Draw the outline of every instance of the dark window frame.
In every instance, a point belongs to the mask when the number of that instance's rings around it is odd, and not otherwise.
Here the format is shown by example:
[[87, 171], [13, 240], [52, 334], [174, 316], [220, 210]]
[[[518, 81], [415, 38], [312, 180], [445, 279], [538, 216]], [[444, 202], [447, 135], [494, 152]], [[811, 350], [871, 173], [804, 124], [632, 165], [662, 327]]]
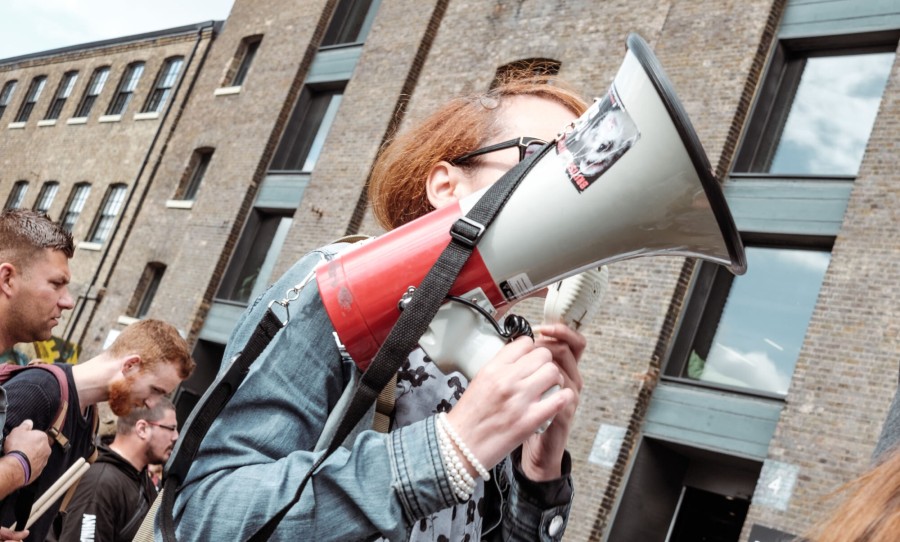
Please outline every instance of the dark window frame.
[[539, 57], [532, 57], [513, 61], [499, 67], [495, 70], [495, 75], [489, 87], [491, 89], [495, 88], [505, 81], [514, 78], [532, 76], [554, 76], [558, 75], [561, 68], [561, 61], [549, 58]]
[[158, 113], [164, 108], [178, 82], [181, 73], [184, 66], [184, 56], [173, 56], [165, 59], [159, 71], [155, 80], [151, 91], [141, 112], [146, 113]]
[[379, 0], [339, 0], [335, 7], [328, 25], [322, 39], [320, 48], [338, 47], [363, 44], [371, 28], [372, 21], [380, 4]]
[[48, 214], [53, 201], [59, 189], [59, 182], [51, 180], [45, 182], [41, 187], [37, 198], [33, 206], [33, 210], [47, 214]]
[[[752, 388], [699, 380], [684, 376], [690, 359], [690, 355], [698, 341], [708, 343], [715, 334], [721, 321], [721, 316], [735, 280], [740, 280], [723, 266], [709, 262], [698, 262], [690, 283], [685, 305], [673, 336], [672, 342], [666, 357], [662, 376], [664, 380], [686, 383], [693, 386], [726, 390], [744, 395], [784, 400], [784, 395]], [[828, 236], [741, 233], [745, 246], [774, 249], [819, 251], [830, 252], [835, 238]]]
[[[219, 286], [215, 297], [216, 301], [228, 304], [245, 306], [252, 301], [253, 295], [260, 279], [260, 274], [271, 254], [278, 232], [283, 220], [293, 221], [292, 209], [272, 209], [255, 207], [244, 227]], [[249, 266], [256, 263], [260, 264], [255, 273], [248, 274]], [[271, 229], [272, 237], [263, 237], [267, 223]], [[277, 248], [279, 254], [283, 247], [283, 240]], [[268, 244], [261, 243], [263, 239], [268, 239]]]
[[14, 122], [24, 123], [28, 121], [47, 83], [47, 75], [38, 75], [33, 78], [26, 93], [25, 98], [19, 109]]
[[59, 222], [63, 229], [72, 234], [75, 224], [83, 211], [92, 188], [90, 183], [86, 182], [80, 182], [75, 184], [70, 192], [68, 200], [60, 217]]
[[141, 61], [136, 61], [128, 64], [123, 73], [116, 90], [113, 100], [111, 101], [106, 113], [108, 115], [120, 115], [124, 113], [132, 100], [136, 89], [145, 67], [145, 62]]
[[12, 97], [18, 85], [18, 80], [13, 79], [5, 82], [0, 92], [0, 117], [1, 119], [12, 99]]
[[108, 187], [106, 192], [89, 231], [87, 241], [91, 243], [102, 244], [108, 241], [113, 230], [114, 224], [119, 214], [123, 212], [124, 202], [127, 194], [128, 186], [124, 183], [114, 183]]
[[164, 276], [167, 266], [161, 262], [149, 262], [142, 273], [135, 291], [127, 313], [129, 316], [140, 319], [146, 317], [153, 302], [161, 282]]
[[175, 199], [189, 201], [194, 201], [205, 176], [214, 153], [214, 148], [208, 147], [203, 147], [195, 150], [192, 155], [189, 165], [177, 191]]
[[[308, 173], [312, 170], [304, 168], [309, 158], [315, 142], [327, 117], [328, 109], [335, 98], [342, 99], [344, 90], [343, 84], [324, 86], [305, 86], [301, 93], [284, 129], [278, 146], [270, 164], [270, 171], [284, 171]], [[332, 129], [330, 123], [326, 130]]]
[[82, 97], [76, 110], [72, 118], [87, 118], [90, 114], [98, 98], [102, 92], [110, 72], [110, 66], [100, 66], [93, 71], [87, 85], [84, 90]]
[[[765, 173], [781, 141], [780, 136], [789, 115], [807, 59], [819, 57], [886, 52], [896, 52], [900, 31], [891, 31], [868, 34], [859, 34], [785, 40], [780, 41], [775, 48], [744, 134], [732, 168], [735, 173], [762, 176], [770, 175], [781, 178], [787, 175]], [[804, 176], [800, 177], [830, 178], [826, 175]], [[838, 174], [839, 179], [847, 177]]]
[[79, 72], [75, 69], [64, 73], [50, 106], [44, 120], [55, 120], [59, 118], [64, 107], [74, 88]]
[[244, 86], [243, 85], [255, 59], [264, 36], [260, 34], [246, 37], [242, 39], [238, 52], [235, 57], [237, 61], [234, 73], [230, 80], [229, 86], [236, 87]]
[[15, 209], [21, 208], [30, 183], [26, 180], [20, 180], [15, 182], [4, 206], [4, 210]]

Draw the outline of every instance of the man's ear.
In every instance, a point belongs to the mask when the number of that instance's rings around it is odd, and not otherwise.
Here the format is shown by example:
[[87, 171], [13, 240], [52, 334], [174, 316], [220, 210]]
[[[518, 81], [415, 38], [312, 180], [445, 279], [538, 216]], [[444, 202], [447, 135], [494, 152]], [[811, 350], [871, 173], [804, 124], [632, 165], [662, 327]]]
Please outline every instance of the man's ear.
[[7, 295], [12, 295], [14, 290], [12, 282], [19, 274], [14, 265], [8, 262], [0, 263], [0, 291]]
[[435, 209], [440, 209], [458, 201], [456, 194], [457, 188], [463, 173], [460, 168], [445, 161], [440, 161], [432, 167], [427, 179], [426, 186], [428, 200]]
[[140, 419], [135, 422], [133, 431], [142, 439], [146, 439], [148, 436], [149, 428], [149, 424], [146, 420]]
[[136, 354], [131, 354], [126, 357], [122, 367], [122, 373], [127, 376], [127, 375], [138, 372], [142, 369], [142, 361], [140, 355]]

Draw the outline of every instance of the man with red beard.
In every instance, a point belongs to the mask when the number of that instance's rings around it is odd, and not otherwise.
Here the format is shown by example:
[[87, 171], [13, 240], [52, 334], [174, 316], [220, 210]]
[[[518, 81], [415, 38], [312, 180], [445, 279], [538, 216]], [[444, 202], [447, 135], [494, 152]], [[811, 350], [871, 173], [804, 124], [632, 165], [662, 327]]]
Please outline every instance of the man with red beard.
[[158, 493], [146, 470], [150, 463], [166, 463], [178, 437], [175, 407], [168, 399], [162, 398], [152, 409], [133, 409], [131, 413], [118, 419], [115, 440], [107, 447], [101, 446], [98, 458], [81, 480], [62, 520], [62, 529], [58, 541], [63, 542], [79, 542], [84, 539], [99, 542], [131, 542]]
[[[19, 490], [0, 502], [0, 525], [8, 527], [27, 514], [33, 498], [40, 496], [81, 457], [88, 459], [94, 451], [94, 420], [97, 402], [107, 401], [114, 414], [125, 417], [135, 407], [152, 408], [192, 372], [194, 365], [186, 342], [173, 326], [158, 320], [146, 319], [126, 327], [108, 349], [91, 359], [76, 365], [57, 364], [65, 370], [68, 381], [68, 405], [62, 433], [69, 439], [67, 448], [54, 441], [47, 465], [41, 475], [33, 484], [34, 491]], [[5, 430], [15, 427], [25, 419], [33, 420], [35, 429], [46, 430], [50, 428], [61, 402], [61, 390], [54, 376], [47, 371], [29, 370], [18, 374], [5, 384], [9, 407]], [[26, 540], [44, 541], [59, 508], [57, 501], [33, 524]]]

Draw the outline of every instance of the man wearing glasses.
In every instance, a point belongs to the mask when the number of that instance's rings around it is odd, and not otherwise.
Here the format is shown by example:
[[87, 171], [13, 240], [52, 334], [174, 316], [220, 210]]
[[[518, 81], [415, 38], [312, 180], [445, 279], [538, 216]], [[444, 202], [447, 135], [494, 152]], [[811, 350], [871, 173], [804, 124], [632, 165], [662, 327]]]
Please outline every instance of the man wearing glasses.
[[115, 440], [107, 447], [101, 446], [98, 458], [81, 480], [67, 510], [59, 519], [63, 523], [59, 542], [89, 540], [98, 541], [131, 541], [153, 502], [157, 493], [148, 473], [148, 465], [166, 462], [174, 447], [178, 434], [175, 407], [164, 396], [152, 409], [134, 409], [127, 415], [118, 418]]
[[63, 390], [55, 376], [46, 371], [24, 370], [4, 383], [8, 403], [6, 426], [7, 431], [28, 419], [32, 420], [35, 428], [44, 431], [50, 429], [61, 405], [65, 405], [65, 422], [62, 427], [63, 442], [55, 440], [46, 466], [41, 474], [32, 484], [11, 494], [0, 503], [0, 525], [9, 526], [15, 524], [21, 527], [30, 522], [29, 534], [25, 540], [44, 542], [60, 509], [61, 499], [53, 501], [47, 508], [39, 507], [31, 522], [29, 516], [35, 502], [48, 492], [80, 458], [89, 459], [94, 451], [95, 415], [97, 403], [107, 401], [111, 411], [118, 416], [128, 415], [133, 409], [152, 408], [190, 375], [194, 367], [187, 344], [175, 327], [161, 320], [145, 319], [125, 327], [106, 350], [88, 360], [75, 365], [57, 364], [65, 373], [67, 397], [64, 403]]

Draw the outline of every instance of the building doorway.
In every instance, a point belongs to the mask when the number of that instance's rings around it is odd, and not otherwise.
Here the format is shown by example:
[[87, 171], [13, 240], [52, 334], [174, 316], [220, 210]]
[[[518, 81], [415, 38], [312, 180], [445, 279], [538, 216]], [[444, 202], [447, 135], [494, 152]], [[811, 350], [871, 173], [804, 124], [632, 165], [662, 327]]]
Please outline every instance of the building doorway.
[[641, 441], [606, 538], [607, 542], [639, 540], [643, 542], [738, 542], [762, 466], [761, 462], [669, 441], [645, 437]]
[[720, 494], [684, 485], [680, 501], [673, 518], [671, 531], [666, 542], [736, 542], [739, 538], [749, 506], [749, 500], [743, 498]]

